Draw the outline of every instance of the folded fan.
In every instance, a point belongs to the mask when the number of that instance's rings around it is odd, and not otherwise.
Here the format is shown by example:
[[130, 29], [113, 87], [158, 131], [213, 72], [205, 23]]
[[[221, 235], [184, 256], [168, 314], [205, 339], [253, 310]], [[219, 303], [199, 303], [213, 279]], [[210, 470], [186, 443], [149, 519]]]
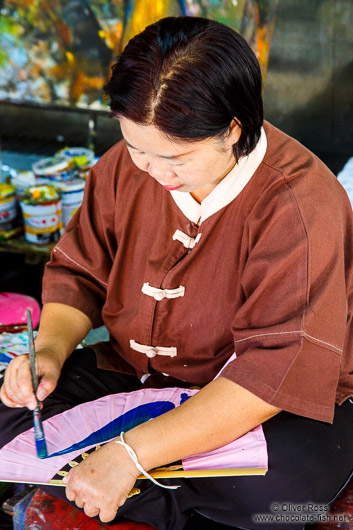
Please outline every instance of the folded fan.
[[[137, 425], [175, 408], [198, 391], [181, 388], [167, 388], [165, 389], [144, 389], [128, 393], [113, 394], [75, 407], [44, 421], [43, 425], [48, 448], [48, 458], [40, 459], [36, 456], [33, 428], [26, 431], [0, 449], [0, 480], [9, 482], [13, 481], [35, 483], [47, 483], [70, 461], [75, 460], [82, 452], [118, 436], [121, 431], [127, 431]], [[183, 460], [183, 469], [189, 469], [209, 469], [221, 467], [232, 468], [253, 468], [253, 472], [267, 469], [267, 451], [266, 444], [261, 425], [234, 442], [214, 451], [200, 455], [201, 465], [194, 456]], [[212, 465], [212, 453], [215, 458]], [[203, 461], [206, 457], [206, 468]]]

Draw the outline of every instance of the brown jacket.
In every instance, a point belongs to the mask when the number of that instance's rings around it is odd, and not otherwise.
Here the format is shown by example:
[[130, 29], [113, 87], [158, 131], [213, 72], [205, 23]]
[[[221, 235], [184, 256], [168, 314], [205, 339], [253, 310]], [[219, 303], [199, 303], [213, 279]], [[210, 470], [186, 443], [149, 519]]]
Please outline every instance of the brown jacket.
[[[353, 219], [351, 206], [344, 190], [324, 164], [300, 144], [265, 122], [268, 145], [264, 159], [244, 189], [229, 204], [206, 219], [199, 227], [182, 214], [169, 192], [133, 165], [124, 142], [120, 142], [104, 155], [92, 170], [86, 186], [83, 204], [54, 250], [44, 276], [43, 302], [57, 302], [74, 306], [89, 315], [95, 327], [105, 323], [110, 333], [110, 342], [95, 345], [100, 367], [140, 375], [157, 371], [197, 385], [204, 385], [211, 381], [235, 350], [238, 357], [227, 365], [222, 375], [241, 385], [267, 402], [293, 413], [332, 423], [335, 401], [340, 403], [353, 394]], [[177, 229], [191, 238], [201, 237], [191, 250], [173, 236]]]

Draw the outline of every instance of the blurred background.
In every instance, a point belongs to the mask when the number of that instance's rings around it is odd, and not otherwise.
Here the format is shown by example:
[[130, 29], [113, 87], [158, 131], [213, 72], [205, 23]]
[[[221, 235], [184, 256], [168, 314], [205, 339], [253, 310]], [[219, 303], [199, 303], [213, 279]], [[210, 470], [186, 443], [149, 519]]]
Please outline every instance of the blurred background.
[[[121, 138], [118, 123], [110, 118], [102, 93], [112, 63], [130, 38], [150, 23], [164, 16], [173, 15], [203, 16], [213, 18], [231, 26], [245, 37], [258, 57], [263, 71], [265, 116], [270, 122], [298, 140], [320, 157], [336, 175], [352, 155], [353, 147], [353, 0], [66, 0], [0, 0], [0, 119], [1, 163], [17, 170], [30, 170], [33, 162], [53, 155], [61, 148], [78, 146], [92, 149], [98, 157]], [[39, 300], [43, 265], [48, 257], [47, 249], [24, 250], [9, 239], [0, 241], [0, 291], [13, 290], [34, 296]]]
[[265, 115], [269, 121], [301, 142], [321, 158], [336, 175], [346, 160], [353, 155], [353, 2], [349, 0], [279, 0], [277, 8], [264, 91]]

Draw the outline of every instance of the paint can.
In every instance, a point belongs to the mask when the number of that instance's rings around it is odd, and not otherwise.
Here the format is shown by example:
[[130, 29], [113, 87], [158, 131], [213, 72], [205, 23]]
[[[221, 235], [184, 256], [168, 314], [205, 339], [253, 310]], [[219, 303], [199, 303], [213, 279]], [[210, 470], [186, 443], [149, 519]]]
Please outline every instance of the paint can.
[[89, 149], [82, 147], [67, 147], [58, 151], [57, 155], [63, 156], [71, 160], [72, 164], [76, 167], [75, 174], [78, 177], [82, 178], [86, 178], [88, 175], [90, 167], [94, 164], [95, 159], [95, 155], [93, 151]]
[[7, 165], [0, 162], [0, 183], [7, 183], [11, 182], [11, 179], [16, 176], [17, 172], [17, 170]]
[[83, 199], [84, 190], [85, 184], [85, 180], [77, 178], [69, 180], [64, 180], [54, 179], [52, 184], [55, 188], [60, 190], [61, 194], [62, 204], [62, 215], [63, 225], [65, 228], [81, 204]]
[[20, 205], [22, 210], [24, 225], [25, 237], [27, 241], [37, 244], [47, 244], [59, 240], [63, 227], [62, 220], [62, 204], [60, 194], [61, 193], [52, 186], [44, 185], [32, 186], [28, 188], [22, 193]]
[[11, 233], [18, 225], [18, 204], [16, 198], [16, 188], [11, 184], [4, 183], [0, 183], [0, 236], [5, 237], [7, 233]]
[[11, 183], [15, 186], [18, 199], [19, 201], [22, 194], [28, 187], [37, 185], [48, 184], [51, 180], [44, 178], [36, 178], [33, 172], [29, 170], [25, 171], [19, 171], [15, 177], [11, 178]]
[[32, 165], [33, 172], [37, 178], [64, 178], [71, 179], [74, 175], [75, 164], [73, 163], [71, 158], [67, 157], [62, 154], [42, 159]]
[[74, 161], [77, 166], [85, 168], [90, 166], [94, 159], [95, 155], [93, 151], [89, 149], [81, 147], [67, 147], [57, 152], [57, 155], [63, 156], [70, 159]]

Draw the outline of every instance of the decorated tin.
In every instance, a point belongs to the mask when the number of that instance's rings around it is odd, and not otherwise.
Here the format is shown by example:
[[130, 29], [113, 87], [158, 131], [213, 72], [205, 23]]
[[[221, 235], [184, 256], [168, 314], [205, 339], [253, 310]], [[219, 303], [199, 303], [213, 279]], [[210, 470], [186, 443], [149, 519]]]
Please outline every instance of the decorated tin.
[[44, 185], [32, 186], [26, 189], [22, 194], [20, 203], [22, 211], [24, 223], [25, 237], [29, 242], [39, 244], [47, 244], [58, 240], [62, 232], [63, 225], [62, 222], [62, 204], [60, 194], [61, 193], [52, 186]]
[[18, 171], [17, 175], [11, 178], [11, 183], [15, 186], [18, 199], [20, 199], [21, 194], [29, 187], [32, 186], [46, 184], [50, 183], [50, 180], [47, 178], [37, 178], [32, 171]]
[[59, 151], [56, 155], [62, 155], [74, 161], [76, 165], [83, 168], [90, 167], [93, 161], [95, 156], [93, 151], [89, 149], [81, 147], [68, 147]]
[[12, 178], [16, 176], [17, 172], [17, 170], [5, 164], [1, 164], [1, 161], [0, 163], [0, 183], [8, 183]]
[[32, 165], [32, 169], [36, 177], [45, 178], [53, 178], [57, 177], [62, 178], [70, 178], [74, 175], [74, 171], [75, 165], [72, 161], [72, 159], [61, 154], [55, 156], [42, 159]]
[[66, 147], [58, 152], [57, 155], [65, 156], [71, 160], [73, 165], [75, 165], [76, 169], [75, 174], [77, 177], [86, 178], [88, 174], [90, 168], [93, 164], [95, 159], [95, 155], [93, 151], [89, 149], [82, 147]]
[[53, 186], [61, 191], [62, 205], [62, 217], [64, 228], [66, 226], [74, 214], [80, 206], [82, 202], [83, 198], [85, 184], [85, 180], [77, 178], [74, 179], [66, 180], [53, 179]]
[[4, 183], [0, 183], [0, 232], [2, 236], [5, 236], [7, 232], [11, 232], [18, 224], [18, 206], [16, 198], [16, 190], [14, 186], [10, 184]]

